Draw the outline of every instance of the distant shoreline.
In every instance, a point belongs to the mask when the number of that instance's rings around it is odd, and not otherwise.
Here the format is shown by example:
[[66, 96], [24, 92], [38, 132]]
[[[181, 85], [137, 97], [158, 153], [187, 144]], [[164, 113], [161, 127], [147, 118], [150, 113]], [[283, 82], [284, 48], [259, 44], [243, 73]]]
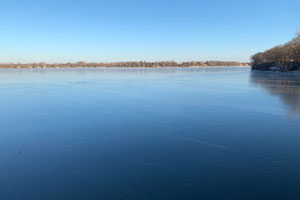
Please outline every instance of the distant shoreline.
[[86, 67], [93, 68], [110, 68], [114, 67], [123, 68], [137, 68], [141, 67], [146, 68], [157, 68], [178, 67], [216, 67], [216, 66], [220, 67], [243, 66], [250, 66], [250, 63], [243, 62], [227, 61], [210, 61], [202, 62], [198, 61], [186, 62], [180, 62], [182, 63], [172, 61], [154, 62], [146, 62], [142, 61], [138, 62], [124, 62], [102, 63], [88, 63], [82, 61], [74, 63], [56, 63], [52, 64], [42, 63], [30, 63], [26, 64], [16, 63], [6, 63], [0, 64], [0, 69], [11, 68], [88, 68]]
[[116, 66], [108, 67], [0, 67], [0, 71], [2, 69], [103, 69], [108, 68], [131, 69], [129, 68], [136, 69], [141, 68], [145, 69], [149, 68], [150, 69], [157, 69], [166, 68], [164, 69], [171, 68], [216, 68], [220, 67], [221, 68], [238, 67], [250, 67], [251, 69], [251, 65], [235, 65], [221, 66], [217, 65], [215, 66], [177, 66], [157, 67], [120, 67]]

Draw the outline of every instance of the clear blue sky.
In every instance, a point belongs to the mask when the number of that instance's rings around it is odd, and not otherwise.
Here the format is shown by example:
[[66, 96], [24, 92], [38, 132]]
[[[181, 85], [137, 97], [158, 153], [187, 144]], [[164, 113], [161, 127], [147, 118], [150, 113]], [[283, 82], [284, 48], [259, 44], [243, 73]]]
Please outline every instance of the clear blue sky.
[[248, 61], [251, 54], [262, 51], [275, 45], [283, 43], [291, 39], [300, 27], [300, 0], [151, 0], [4, 0], [0, 0], [0, 62], [38, 62], [42, 61], [51, 62], [75, 62], [80, 60], [100, 62], [142, 60], [150, 61], [165, 60], [185, 61], [190, 60], [227, 60]]

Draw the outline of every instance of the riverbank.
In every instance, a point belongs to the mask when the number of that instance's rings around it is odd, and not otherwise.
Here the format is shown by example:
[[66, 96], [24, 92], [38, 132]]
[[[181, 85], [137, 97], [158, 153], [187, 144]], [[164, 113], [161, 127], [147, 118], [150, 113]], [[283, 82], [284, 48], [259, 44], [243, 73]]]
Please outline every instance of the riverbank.
[[279, 71], [283, 72], [294, 71], [300, 70], [300, 63], [296, 62], [281, 63], [267, 62], [266, 63], [258, 64], [253, 64], [252, 67], [253, 70], [271, 71]]

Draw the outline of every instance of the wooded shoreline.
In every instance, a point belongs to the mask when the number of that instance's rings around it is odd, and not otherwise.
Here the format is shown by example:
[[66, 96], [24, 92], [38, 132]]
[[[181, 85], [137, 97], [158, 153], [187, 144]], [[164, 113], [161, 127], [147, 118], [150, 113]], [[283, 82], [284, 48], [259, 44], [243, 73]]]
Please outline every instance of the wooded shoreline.
[[300, 32], [298, 32], [295, 38], [283, 45], [276, 46], [268, 50], [256, 54], [251, 57], [252, 63], [252, 69], [257, 70], [263, 70], [284, 71], [289, 71], [300, 70]]
[[90, 67], [154, 67], [152, 68], [159, 67], [195, 67], [218, 66], [249, 66], [250, 64], [245, 62], [225, 61], [210, 61], [202, 62], [198, 61], [186, 62], [181, 62], [181, 63], [173, 61], [153, 62], [147, 62], [143, 61], [137, 62], [120, 62], [104, 63], [100, 63], [92, 62], [88, 63], [81, 61], [80, 62], [72, 63], [60, 63], [48, 64], [43, 62], [39, 63], [29, 63], [25, 64], [17, 63], [8, 63], [0, 64], [0, 68], [67, 68]]

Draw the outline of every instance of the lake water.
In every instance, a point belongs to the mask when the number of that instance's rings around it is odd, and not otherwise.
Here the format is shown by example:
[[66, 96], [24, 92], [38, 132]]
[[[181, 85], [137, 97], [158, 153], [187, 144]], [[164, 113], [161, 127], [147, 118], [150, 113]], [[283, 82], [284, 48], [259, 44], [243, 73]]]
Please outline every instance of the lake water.
[[300, 75], [291, 73], [255, 72], [246, 67], [214, 68], [156, 68], [46, 69], [0, 69], [0, 200], [92, 200], [96, 199], [111, 200], [155, 200], [209, 200], [300, 199]]

